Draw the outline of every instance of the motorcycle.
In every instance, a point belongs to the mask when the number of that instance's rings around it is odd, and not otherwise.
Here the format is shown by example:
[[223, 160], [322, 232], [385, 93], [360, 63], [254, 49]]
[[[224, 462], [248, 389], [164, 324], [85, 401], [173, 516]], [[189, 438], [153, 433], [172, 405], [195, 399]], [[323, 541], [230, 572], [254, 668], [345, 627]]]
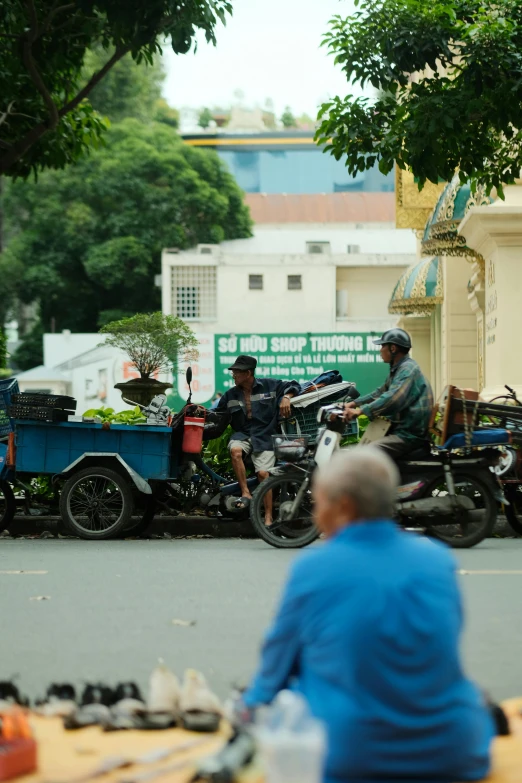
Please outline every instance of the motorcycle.
[[[396, 521], [404, 528], [420, 530], [457, 548], [473, 547], [493, 532], [497, 515], [497, 503], [501, 493], [496, 476], [489, 468], [496, 466], [501, 456], [499, 447], [509, 442], [509, 433], [502, 429], [473, 432], [473, 448], [480, 447], [477, 451], [470, 449], [465, 434], [453, 435], [443, 447], [435, 449], [427, 442], [425, 448], [413, 452], [397, 463], [401, 478], [395, 510]], [[312, 486], [316, 469], [327, 464], [340, 448], [344, 429], [343, 408], [335, 404], [320, 408], [317, 417], [322, 426], [314, 446], [310, 447], [306, 437], [288, 439], [280, 435], [273, 436], [274, 450], [281, 463], [270, 471], [271, 476], [260, 484], [254, 494], [250, 509], [252, 523], [257, 534], [267, 543], [278, 548], [298, 548], [312, 543], [319, 535], [313, 520]], [[272, 491], [273, 523], [265, 526], [264, 499]]]

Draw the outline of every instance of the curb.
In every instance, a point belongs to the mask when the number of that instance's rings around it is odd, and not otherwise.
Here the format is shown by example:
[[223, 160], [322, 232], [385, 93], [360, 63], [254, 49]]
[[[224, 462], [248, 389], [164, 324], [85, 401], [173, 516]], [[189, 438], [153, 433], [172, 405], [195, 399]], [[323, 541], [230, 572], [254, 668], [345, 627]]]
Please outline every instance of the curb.
[[[174, 538], [197, 537], [226, 538], [256, 538], [249, 520], [241, 521], [236, 521], [228, 519], [221, 520], [199, 516], [193, 517], [180, 516], [178, 517], [166, 517], [153, 521], [147, 533], [147, 538]], [[9, 536], [4, 535], [3, 537], [38, 537], [45, 531], [52, 533], [50, 537], [71, 538], [76, 537], [62, 534], [62, 528], [58, 517], [29, 517], [17, 516], [10, 526]]]
[[[171, 539], [176, 538], [257, 538], [249, 520], [239, 521], [228, 519], [221, 520], [200, 516], [181, 516], [175, 517], [166, 517], [153, 521], [149, 529], [146, 539], [151, 538]], [[62, 534], [59, 517], [29, 517], [17, 516], [11, 525], [9, 533], [0, 531], [0, 537], [5, 538], [12, 538], [25, 537], [38, 538], [44, 532], [50, 533], [45, 538], [59, 537], [74, 539], [76, 537]], [[510, 527], [505, 517], [499, 516], [492, 538], [502, 538], [513, 539], [520, 538]]]

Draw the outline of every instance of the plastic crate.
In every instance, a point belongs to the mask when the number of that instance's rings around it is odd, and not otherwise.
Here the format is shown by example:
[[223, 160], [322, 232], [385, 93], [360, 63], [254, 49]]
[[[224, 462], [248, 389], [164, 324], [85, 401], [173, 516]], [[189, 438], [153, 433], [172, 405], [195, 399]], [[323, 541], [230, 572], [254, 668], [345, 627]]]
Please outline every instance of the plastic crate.
[[13, 405], [18, 405], [40, 407], [45, 407], [55, 409], [76, 411], [77, 403], [76, 399], [70, 396], [62, 395], [54, 395], [43, 393], [34, 392], [32, 393], [25, 392], [13, 394], [11, 401]]
[[[316, 440], [318, 432], [320, 426], [317, 420], [317, 415], [320, 408], [335, 402], [351, 401], [352, 398], [348, 396], [345, 389], [344, 389], [337, 393], [309, 404], [306, 408], [292, 408], [292, 414], [287, 420], [281, 423], [281, 430], [284, 435], [289, 436], [308, 436], [311, 443]], [[346, 423], [343, 437], [357, 433], [358, 429], [357, 420]]]
[[48, 407], [37, 407], [32, 405], [20, 404], [14, 404], [10, 406], [10, 414], [11, 418], [19, 420], [29, 420], [42, 421], [54, 423], [67, 421], [69, 416], [74, 415], [74, 411], [64, 410]]
[[9, 414], [9, 410], [11, 403], [12, 395], [19, 393], [19, 388], [17, 380], [11, 377], [10, 379], [0, 380], [0, 438], [6, 437], [11, 432], [14, 430], [14, 422]]

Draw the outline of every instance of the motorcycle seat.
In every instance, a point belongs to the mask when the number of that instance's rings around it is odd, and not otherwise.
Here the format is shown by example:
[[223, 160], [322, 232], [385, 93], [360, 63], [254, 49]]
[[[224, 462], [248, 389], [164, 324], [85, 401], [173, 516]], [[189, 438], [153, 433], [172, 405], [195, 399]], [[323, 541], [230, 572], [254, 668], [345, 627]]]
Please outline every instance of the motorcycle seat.
[[425, 441], [421, 446], [414, 450], [403, 455], [395, 461], [400, 462], [405, 462], [417, 460], [425, 459], [431, 456], [431, 445], [430, 441]]
[[[482, 430], [476, 430], [471, 433], [470, 446], [504, 445], [511, 443], [511, 434], [508, 430], [493, 428], [489, 429], [485, 428]], [[468, 444], [465, 432], [453, 434], [440, 449], [450, 450], [458, 448], [467, 448]]]

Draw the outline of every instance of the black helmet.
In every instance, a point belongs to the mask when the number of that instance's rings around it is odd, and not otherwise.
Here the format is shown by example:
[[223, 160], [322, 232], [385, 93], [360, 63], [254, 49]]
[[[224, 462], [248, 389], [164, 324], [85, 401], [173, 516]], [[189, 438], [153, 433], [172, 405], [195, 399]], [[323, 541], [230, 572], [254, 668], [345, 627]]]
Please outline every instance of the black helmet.
[[411, 339], [408, 333], [402, 329], [398, 328], [392, 328], [392, 329], [385, 331], [380, 339], [372, 341], [377, 345], [393, 344], [406, 350], [409, 351], [412, 346]]

